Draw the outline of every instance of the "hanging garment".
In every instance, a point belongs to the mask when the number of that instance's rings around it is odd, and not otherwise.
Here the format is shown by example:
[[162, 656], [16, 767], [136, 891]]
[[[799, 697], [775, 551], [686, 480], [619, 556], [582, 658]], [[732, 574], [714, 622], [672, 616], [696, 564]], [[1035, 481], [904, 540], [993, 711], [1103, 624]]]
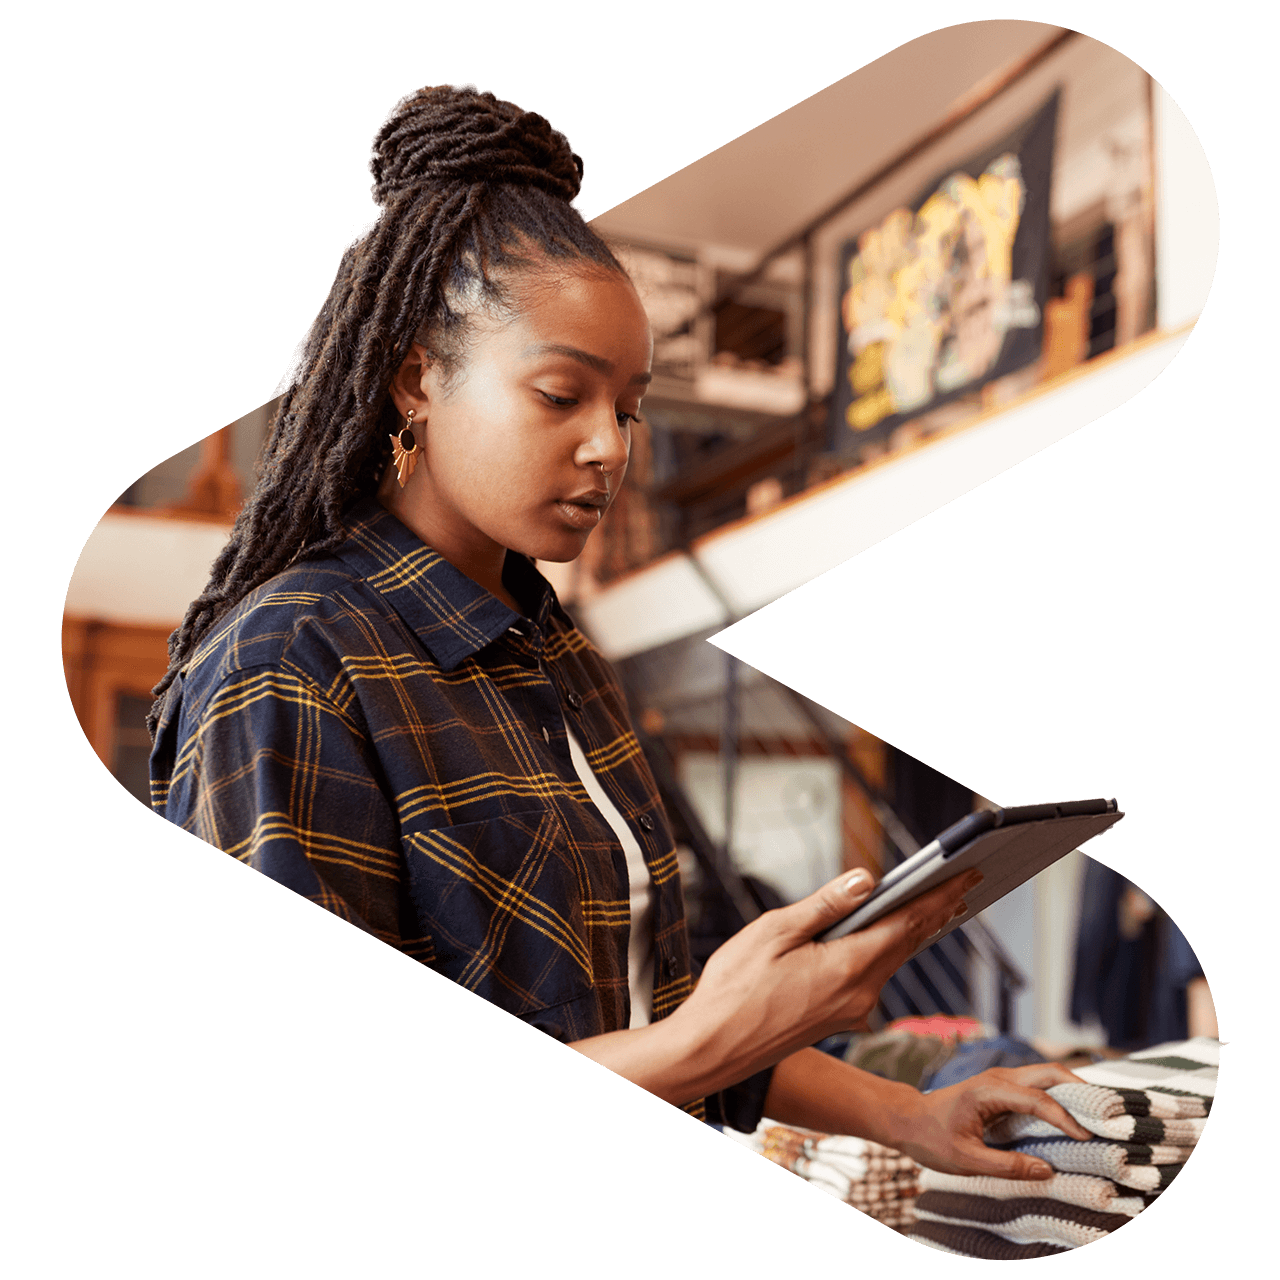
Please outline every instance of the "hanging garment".
[[1100, 1020], [1111, 1048], [1130, 1049], [1159, 1041], [1177, 1041], [1187, 1038], [1186, 988], [1203, 970], [1183, 934], [1159, 907], [1132, 937], [1122, 928], [1122, 899], [1134, 886], [1116, 872], [1086, 856], [1070, 1009], [1071, 1021], [1081, 1025]]

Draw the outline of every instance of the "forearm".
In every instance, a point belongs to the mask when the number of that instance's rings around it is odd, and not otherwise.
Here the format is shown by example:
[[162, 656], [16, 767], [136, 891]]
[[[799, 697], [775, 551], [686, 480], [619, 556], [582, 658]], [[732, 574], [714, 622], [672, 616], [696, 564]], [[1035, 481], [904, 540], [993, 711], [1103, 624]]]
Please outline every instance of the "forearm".
[[909, 1141], [922, 1122], [921, 1093], [910, 1085], [877, 1077], [811, 1047], [792, 1054], [777, 1064], [765, 1102], [765, 1114], [771, 1119], [830, 1134], [845, 1134], [865, 1138], [899, 1149]]
[[[860, 1023], [869, 1013], [885, 980], [909, 953], [962, 909], [961, 894], [982, 878], [975, 872], [951, 879], [861, 932], [829, 942], [815, 943], [814, 937], [856, 907], [871, 892], [872, 880], [866, 873], [851, 874], [792, 906], [763, 914], [712, 954], [693, 993], [672, 1015], [647, 1027], [612, 1032], [575, 1042], [572, 1047], [665, 1100], [679, 1105], [716, 1093], [795, 1056], [795, 1085], [777, 1085], [799, 1108], [801, 1096], [816, 1097], [827, 1084], [872, 1099], [866, 1109], [852, 1103], [859, 1132], [890, 1117], [909, 1105], [908, 1090], [878, 1081], [838, 1062], [818, 1063], [801, 1051], [824, 1037]], [[850, 1124], [850, 1111], [843, 1106], [832, 1114], [832, 1123]]]
[[644, 1027], [607, 1033], [571, 1043], [570, 1047], [677, 1107], [720, 1091], [747, 1078], [769, 1066], [783, 1055], [757, 1047], [746, 1048], [737, 1037], [717, 1033], [720, 1029], [693, 1015], [685, 1006], [668, 1018]]

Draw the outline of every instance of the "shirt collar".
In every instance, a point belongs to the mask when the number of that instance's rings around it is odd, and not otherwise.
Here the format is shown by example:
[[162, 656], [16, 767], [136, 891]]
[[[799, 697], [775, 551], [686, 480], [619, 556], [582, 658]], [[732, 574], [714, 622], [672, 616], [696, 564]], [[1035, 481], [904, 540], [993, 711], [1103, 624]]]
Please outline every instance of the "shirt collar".
[[[370, 583], [411, 628], [444, 670], [449, 672], [520, 622], [522, 617], [443, 558], [370, 496], [355, 504], [345, 519], [349, 536], [334, 553]], [[544, 632], [552, 611], [559, 607], [552, 588], [527, 557], [509, 552], [504, 570], [504, 584], [515, 598], [530, 608], [530, 619]]]

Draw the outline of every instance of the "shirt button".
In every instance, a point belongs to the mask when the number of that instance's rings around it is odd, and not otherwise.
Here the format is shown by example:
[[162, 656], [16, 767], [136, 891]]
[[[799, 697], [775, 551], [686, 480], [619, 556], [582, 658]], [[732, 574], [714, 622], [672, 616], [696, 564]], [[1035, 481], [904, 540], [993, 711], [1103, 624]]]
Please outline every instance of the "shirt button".
[[638, 820], [639, 824], [644, 831], [651, 832], [654, 830], [654, 822], [651, 816], [647, 814], [642, 814]]
[[667, 976], [674, 977], [677, 971], [678, 965], [677, 958], [673, 955], [668, 957], [666, 964]]
[[583, 700], [581, 696], [574, 691], [570, 691], [566, 696], [566, 700], [574, 710], [580, 710], [583, 704]]
[[550, 730], [545, 726], [543, 726], [542, 733], [545, 742], [549, 744], [551, 739]]

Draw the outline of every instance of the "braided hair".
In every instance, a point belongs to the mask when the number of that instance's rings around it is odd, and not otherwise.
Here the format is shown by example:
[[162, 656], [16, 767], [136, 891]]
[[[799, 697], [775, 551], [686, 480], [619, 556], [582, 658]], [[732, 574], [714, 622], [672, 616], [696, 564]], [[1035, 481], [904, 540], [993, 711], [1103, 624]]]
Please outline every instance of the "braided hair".
[[498, 314], [514, 310], [504, 277], [555, 264], [626, 274], [610, 250], [569, 203], [579, 192], [583, 162], [543, 117], [469, 87], [427, 87], [401, 100], [376, 136], [371, 164], [374, 199], [383, 209], [373, 229], [346, 250], [329, 294], [307, 335], [293, 382], [282, 398], [263, 449], [258, 478], [203, 589], [169, 640], [169, 668], [157, 687], [148, 725], [154, 735], [164, 693], [210, 627], [260, 585], [297, 560], [326, 553], [345, 538], [342, 516], [357, 498], [375, 489], [388, 460], [395, 413], [387, 388], [415, 341], [421, 342], [446, 379], [464, 362], [470, 319], [479, 312]]

